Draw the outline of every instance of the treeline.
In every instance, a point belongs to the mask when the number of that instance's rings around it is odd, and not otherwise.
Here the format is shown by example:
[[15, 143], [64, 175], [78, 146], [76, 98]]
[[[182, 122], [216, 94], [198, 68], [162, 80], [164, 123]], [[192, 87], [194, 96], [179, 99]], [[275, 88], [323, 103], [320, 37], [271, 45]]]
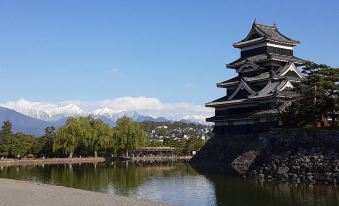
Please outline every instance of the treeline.
[[206, 143], [201, 138], [195, 137], [188, 139], [184, 139], [176, 140], [172, 138], [165, 139], [164, 142], [154, 141], [149, 141], [146, 133], [140, 123], [133, 122], [130, 118], [124, 117], [118, 120], [116, 127], [112, 128], [101, 120], [88, 116], [89, 117], [69, 118], [64, 126], [57, 129], [53, 127], [46, 127], [44, 136], [38, 137], [21, 133], [12, 133], [12, 123], [8, 121], [3, 123], [0, 132], [0, 157], [11, 158], [18, 158], [25, 157], [29, 158], [40, 157], [60, 157], [87, 156], [101, 156], [120, 155], [129, 156], [129, 152], [139, 147], [146, 146], [156, 147], [159, 146], [165, 146], [176, 147], [176, 155], [189, 155], [194, 151], [198, 150]]
[[281, 111], [280, 119], [286, 127], [307, 127], [320, 126], [319, 124], [325, 119], [330, 119], [331, 121], [330, 127], [338, 127], [339, 125], [338, 119], [339, 115], [339, 68], [333, 68], [324, 64], [317, 64], [311, 62], [301, 69], [306, 78], [296, 86], [294, 89], [299, 95], [291, 104]]
[[66, 124], [57, 130], [53, 127], [47, 127], [43, 136], [38, 138], [20, 133], [12, 134], [12, 124], [8, 121], [4, 122], [0, 132], [0, 157], [7, 157], [14, 158], [27, 156], [28, 157], [71, 157], [75, 154], [79, 156], [97, 156], [99, 152], [102, 155], [108, 155], [112, 154], [119, 155], [124, 155], [128, 156], [128, 152], [140, 146], [144, 146], [148, 144], [146, 134], [141, 127], [130, 119], [126, 117], [119, 119], [115, 128], [112, 128], [101, 120], [90, 117], [68, 118]]

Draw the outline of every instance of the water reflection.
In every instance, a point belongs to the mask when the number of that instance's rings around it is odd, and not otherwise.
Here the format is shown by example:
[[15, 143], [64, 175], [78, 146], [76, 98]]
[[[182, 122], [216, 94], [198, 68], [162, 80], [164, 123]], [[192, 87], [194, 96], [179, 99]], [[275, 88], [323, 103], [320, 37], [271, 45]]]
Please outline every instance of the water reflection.
[[[111, 193], [133, 197], [153, 200], [171, 203], [181, 205], [191, 205], [190, 203], [195, 202], [195, 205], [206, 205], [210, 202], [214, 205], [213, 185], [203, 176], [196, 173], [194, 169], [187, 164], [168, 163], [162, 164], [150, 164], [123, 162], [115, 162], [104, 164], [72, 164], [35, 166], [4, 167], [0, 172], [0, 177], [4, 178], [19, 179], [34, 181], [83, 189], [93, 191], [97, 191]], [[193, 197], [199, 195], [197, 198]]]
[[245, 206], [249, 205], [256, 206], [260, 206], [264, 205], [269, 206], [284, 206], [288, 205], [299, 206], [321, 206], [338, 205], [339, 191], [335, 186], [323, 185], [312, 186], [300, 184], [298, 185], [286, 183], [266, 182], [262, 182], [235, 177], [213, 176], [207, 176], [207, 178], [214, 183], [217, 205], [224, 205]]
[[237, 206], [248, 205], [297, 205], [295, 206], [304, 205], [310, 206], [321, 205], [338, 205], [339, 194], [337, 188], [333, 186], [318, 186], [310, 187], [307, 185], [301, 185], [279, 184], [271, 182], [262, 183], [255, 181], [245, 180], [241, 178], [213, 175], [202, 175], [197, 173], [189, 164], [179, 163], [153, 164], [122, 162], [112, 162], [114, 163], [86, 164], [73, 164], [34, 166], [0, 167], [0, 177], [16, 179], [21, 179], [89, 190], [111, 193], [133, 197], [160, 201], [180, 205], [233, 205]]

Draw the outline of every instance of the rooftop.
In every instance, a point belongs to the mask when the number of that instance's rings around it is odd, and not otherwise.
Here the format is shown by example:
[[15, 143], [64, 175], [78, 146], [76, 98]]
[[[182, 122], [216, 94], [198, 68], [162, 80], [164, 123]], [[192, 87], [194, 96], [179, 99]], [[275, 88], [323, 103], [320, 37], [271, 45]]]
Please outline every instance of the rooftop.
[[241, 66], [246, 63], [256, 63], [263, 62], [271, 60], [279, 61], [284, 62], [293, 62], [293, 63], [298, 65], [302, 65], [306, 63], [306, 61], [300, 58], [293, 56], [288, 56], [277, 54], [272, 54], [264, 53], [266, 54], [261, 54], [244, 58], [240, 58], [231, 63], [227, 64], [226, 66], [229, 68], [237, 68]]
[[233, 44], [234, 47], [239, 48], [255, 43], [260, 42], [266, 41], [271, 42], [284, 44], [292, 46], [297, 46], [300, 42], [289, 37], [281, 33], [275, 25], [272, 26], [268, 25], [259, 24], [254, 21], [252, 25], [251, 31], [249, 33], [244, 39], [238, 42]]

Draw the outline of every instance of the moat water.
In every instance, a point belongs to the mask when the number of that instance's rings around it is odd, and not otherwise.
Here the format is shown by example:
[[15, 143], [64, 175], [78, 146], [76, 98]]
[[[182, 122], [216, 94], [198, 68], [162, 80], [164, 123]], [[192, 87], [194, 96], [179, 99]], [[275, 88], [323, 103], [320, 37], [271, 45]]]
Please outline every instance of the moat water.
[[334, 205], [339, 205], [339, 189], [330, 185], [314, 186], [273, 183], [274, 182], [261, 183], [257, 181], [234, 177], [215, 175], [204, 175], [197, 173], [188, 163], [179, 163], [153, 164], [123, 162], [113, 162], [115, 163], [56, 165], [30, 166], [0, 167], [0, 178], [18, 179], [76, 188], [93, 191], [122, 195], [134, 198], [148, 199], [177, 205], [198, 206], [217, 206], [221, 205], [230, 206], [260, 206], [280, 206], [293, 205], [312, 206], [321, 205], [325, 206]]

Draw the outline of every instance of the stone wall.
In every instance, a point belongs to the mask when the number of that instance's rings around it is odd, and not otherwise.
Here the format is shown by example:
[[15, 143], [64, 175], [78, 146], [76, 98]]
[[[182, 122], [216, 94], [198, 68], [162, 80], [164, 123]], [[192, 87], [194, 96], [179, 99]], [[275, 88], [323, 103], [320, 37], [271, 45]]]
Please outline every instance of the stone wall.
[[192, 166], [201, 172], [215, 173], [238, 174], [257, 177], [266, 180], [271, 180], [276, 179], [284, 181], [307, 181], [312, 183], [317, 182], [334, 182], [339, 181], [339, 130], [300, 129], [273, 129], [266, 133], [241, 135], [232, 135], [213, 137], [191, 160]]
[[288, 181], [315, 183], [336, 183], [339, 179], [339, 130], [300, 129], [274, 129], [268, 133], [259, 135], [259, 139], [263, 144], [264, 146], [253, 163], [245, 173], [245, 174], [256, 177], [263, 180], [273, 180]]
[[257, 135], [252, 135], [246, 134], [240, 135], [216, 136], [212, 137], [198, 153], [191, 159], [190, 163], [197, 171], [205, 173], [218, 173], [237, 174], [236, 170], [233, 168], [231, 163], [240, 155], [245, 153], [249, 151], [256, 150], [261, 147], [257, 144], [259, 143]]

